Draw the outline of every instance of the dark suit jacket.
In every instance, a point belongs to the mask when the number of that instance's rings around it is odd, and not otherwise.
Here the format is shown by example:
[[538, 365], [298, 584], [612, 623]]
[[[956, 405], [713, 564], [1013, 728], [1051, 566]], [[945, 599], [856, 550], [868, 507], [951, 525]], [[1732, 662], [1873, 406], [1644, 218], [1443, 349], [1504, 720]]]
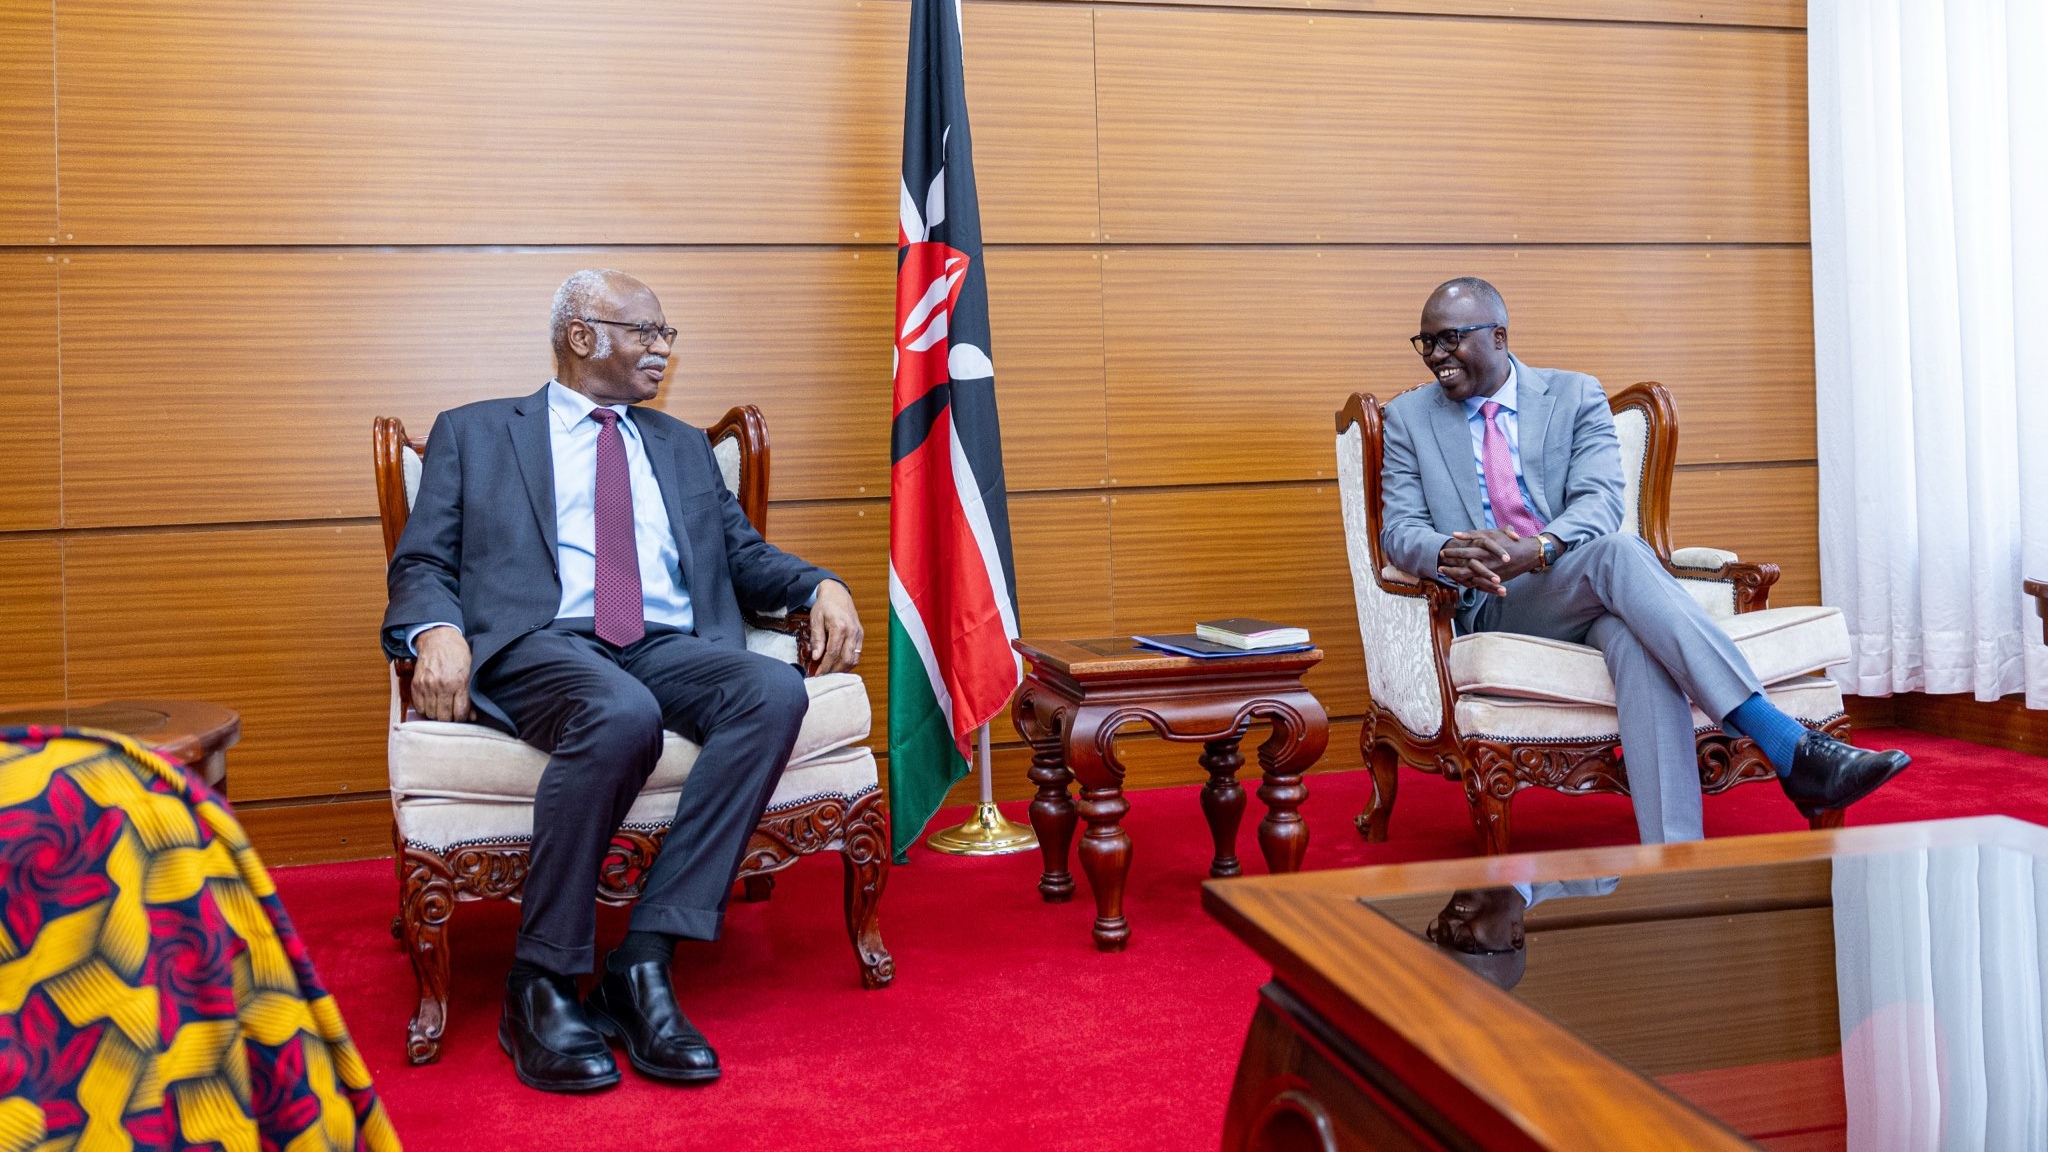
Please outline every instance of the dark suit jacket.
[[[556, 564], [557, 530], [549, 409], [546, 386], [530, 396], [478, 402], [442, 413], [433, 426], [413, 511], [388, 569], [389, 602], [382, 629], [383, 650], [394, 659], [408, 655], [404, 634], [411, 626], [440, 620], [460, 626], [472, 647], [472, 698], [479, 711], [506, 722], [503, 711], [474, 692], [475, 674], [517, 637], [546, 626], [555, 618], [562, 592]], [[805, 603], [820, 581], [834, 576], [768, 544], [756, 533], [732, 494], [724, 487], [705, 432], [657, 411], [634, 407], [628, 413], [640, 433], [665, 503], [700, 637], [736, 648], [745, 647], [742, 606], [755, 611], [785, 610]]]

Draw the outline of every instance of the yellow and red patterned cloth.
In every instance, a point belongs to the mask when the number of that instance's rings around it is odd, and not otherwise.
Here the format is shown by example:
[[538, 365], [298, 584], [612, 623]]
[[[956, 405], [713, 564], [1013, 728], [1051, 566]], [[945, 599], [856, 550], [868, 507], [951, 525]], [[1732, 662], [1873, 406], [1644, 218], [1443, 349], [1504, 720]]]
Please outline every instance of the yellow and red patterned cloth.
[[331, 996], [324, 990], [261, 862], [228, 807], [194, 776], [123, 738], [103, 733], [31, 728], [0, 730], [0, 1152], [204, 1148], [230, 1152], [400, 1149], [397, 1138]]

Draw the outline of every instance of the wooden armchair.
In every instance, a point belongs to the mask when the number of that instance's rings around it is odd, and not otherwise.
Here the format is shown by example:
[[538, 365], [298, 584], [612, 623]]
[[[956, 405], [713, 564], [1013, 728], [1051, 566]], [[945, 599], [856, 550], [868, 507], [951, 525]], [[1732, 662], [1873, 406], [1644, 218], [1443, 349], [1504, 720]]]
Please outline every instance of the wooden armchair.
[[[400, 888], [399, 909], [393, 928], [412, 960], [420, 998], [408, 1027], [408, 1056], [415, 1065], [436, 1059], [448, 1009], [450, 967], [449, 924], [457, 902], [520, 898], [531, 843], [533, 795], [548, 757], [487, 725], [422, 720], [411, 708], [412, 660], [392, 661], [392, 702], [388, 749], [394, 844]], [[859, 743], [869, 735], [872, 711], [860, 676], [837, 673], [806, 678], [811, 703], [795, 748], [747, 849], [740, 875], [750, 898], [766, 898], [771, 875], [807, 855], [836, 851], [845, 864], [845, 920], [865, 987], [879, 988], [893, 980], [893, 962], [879, 937], [878, 910], [889, 868], [889, 832], [873, 753]], [[668, 732], [662, 757], [613, 842], [600, 875], [600, 900], [620, 905], [636, 898], [698, 750], [696, 745]], [[765, 422], [757, 408], [735, 408], [708, 431], [723, 478], [757, 531], [765, 531], [770, 454]], [[426, 441], [409, 437], [396, 418], [379, 417], [373, 425], [373, 456], [387, 560], [396, 549], [417, 490]], [[747, 647], [795, 663], [807, 650], [807, 613], [794, 612], [783, 618], [749, 618]]]
[[[1494, 855], [1508, 851], [1511, 798], [1524, 787], [1541, 786], [1568, 793], [1628, 793], [1611, 682], [1600, 652], [1589, 647], [1500, 632], [1453, 637], [1457, 590], [1392, 568], [1382, 552], [1382, 406], [1370, 395], [1354, 394], [1336, 417], [1336, 450], [1347, 545], [1366, 660], [1370, 698], [1360, 751], [1374, 778], [1373, 796], [1355, 823], [1368, 840], [1386, 839], [1402, 763], [1464, 784], [1479, 850]], [[1671, 549], [1667, 510], [1677, 447], [1676, 411], [1664, 386], [1646, 381], [1611, 397], [1627, 485], [1623, 531], [1638, 533], [1748, 657], [1772, 702], [1802, 722], [1847, 740], [1849, 727], [1838, 686], [1817, 672], [1850, 657], [1847, 629], [1837, 608], [1766, 608], [1778, 566], [1741, 562], [1733, 552], [1709, 548]], [[1732, 738], [1695, 710], [1702, 790], [1712, 795], [1751, 780], [1775, 780], [1775, 773], [1750, 740]], [[1815, 819], [1815, 827], [1840, 825], [1840, 811]]]

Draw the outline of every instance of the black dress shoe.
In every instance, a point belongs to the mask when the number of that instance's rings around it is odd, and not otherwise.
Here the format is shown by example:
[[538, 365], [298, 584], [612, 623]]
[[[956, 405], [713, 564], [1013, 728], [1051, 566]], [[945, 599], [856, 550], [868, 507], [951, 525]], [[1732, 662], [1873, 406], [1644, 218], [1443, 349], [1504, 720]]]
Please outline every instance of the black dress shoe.
[[1811, 819], [1822, 812], [1844, 808], [1869, 795], [1909, 765], [1911, 760], [1903, 751], [1865, 751], [1815, 731], [1808, 731], [1798, 742], [1791, 770], [1780, 780], [1784, 790], [1799, 811]]
[[631, 965], [622, 972], [607, 970], [586, 1003], [595, 1027], [608, 1038], [622, 1040], [632, 1066], [650, 1077], [684, 1083], [706, 1082], [717, 1079], [721, 1072], [716, 1052], [681, 1012], [674, 997], [668, 966], [656, 959]]
[[592, 1024], [585, 1006], [575, 997], [573, 983], [564, 979], [534, 979], [508, 989], [499, 1029], [500, 1046], [511, 1056], [520, 1082], [542, 1091], [571, 1092], [601, 1089], [617, 1084], [622, 1078], [607, 1044]]

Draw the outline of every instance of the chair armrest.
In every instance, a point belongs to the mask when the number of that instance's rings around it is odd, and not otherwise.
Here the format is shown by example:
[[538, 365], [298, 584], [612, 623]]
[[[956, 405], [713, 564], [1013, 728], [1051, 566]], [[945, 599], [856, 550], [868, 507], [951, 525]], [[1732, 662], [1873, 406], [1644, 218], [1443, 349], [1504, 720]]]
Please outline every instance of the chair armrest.
[[1780, 578], [1781, 570], [1776, 564], [1740, 562], [1732, 551], [1704, 547], [1674, 549], [1666, 564], [1667, 571], [1677, 578], [1723, 582], [1731, 585], [1737, 614], [1767, 608], [1770, 589]]
[[397, 713], [401, 720], [417, 719], [412, 697], [412, 681], [415, 670], [416, 660], [412, 658], [398, 658], [390, 662], [395, 681], [398, 700]]
[[746, 613], [745, 623], [750, 627], [766, 631], [778, 632], [794, 636], [797, 642], [801, 668], [807, 677], [817, 674], [818, 662], [812, 651], [811, 636], [811, 615], [809, 609], [795, 609], [781, 615]]

